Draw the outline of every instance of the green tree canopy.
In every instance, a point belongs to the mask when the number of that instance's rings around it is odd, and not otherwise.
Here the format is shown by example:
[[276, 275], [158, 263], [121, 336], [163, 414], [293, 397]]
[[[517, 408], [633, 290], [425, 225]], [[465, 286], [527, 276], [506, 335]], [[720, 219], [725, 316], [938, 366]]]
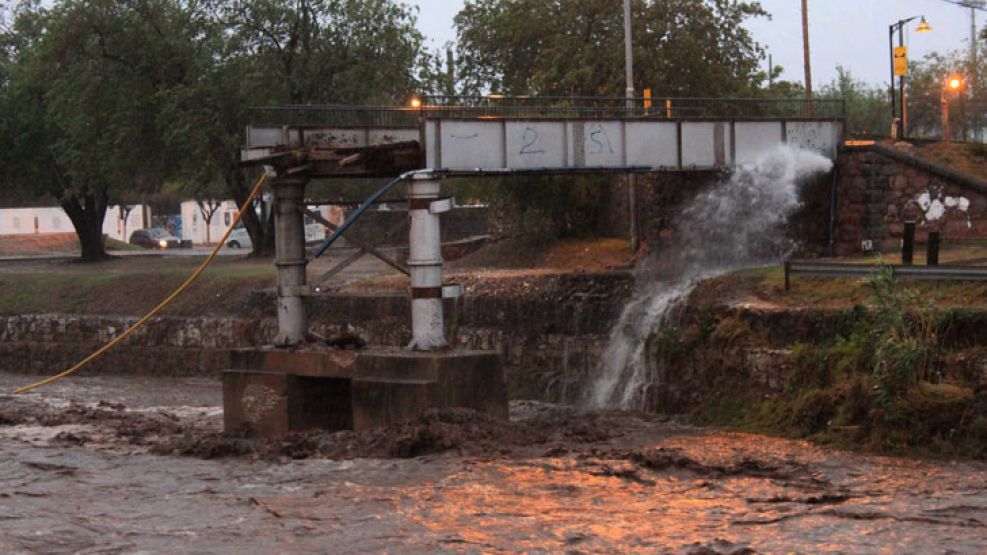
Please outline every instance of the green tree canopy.
[[[172, 90], [166, 110], [170, 121], [168, 143], [181, 154], [180, 170], [185, 179], [205, 184], [218, 180], [224, 182], [232, 197], [241, 205], [250, 191], [239, 163], [239, 149], [242, 144], [244, 126], [251, 122], [250, 106], [341, 103], [364, 104], [401, 102], [423, 87], [436, 58], [425, 49], [423, 37], [416, 28], [415, 11], [404, 4], [387, 0], [218, 0], [210, 5], [207, 57], [199, 58], [199, 79]], [[273, 247], [273, 225], [248, 211], [243, 219], [257, 254], [271, 254]]]
[[[510, 94], [623, 96], [625, 87], [624, 78], [623, 16], [618, 4], [610, 0], [468, 0], [455, 19], [458, 35], [457, 49], [463, 93], [472, 94], [491, 92]], [[759, 3], [733, 0], [636, 0], [632, 1], [635, 89], [652, 88], [656, 95], [713, 97], [749, 94], [766, 76], [759, 68], [764, 51], [743, 25], [747, 18], [767, 15]]]
[[124, 192], [152, 191], [164, 181], [171, 162], [163, 141], [162, 106], [168, 87], [189, 77], [186, 51], [195, 47], [194, 29], [187, 25], [186, 13], [170, 0], [123, 3], [110, 0], [68, 0], [47, 8], [36, 2], [21, 3], [14, 13], [14, 24], [7, 34], [10, 70], [3, 97], [3, 119], [10, 132], [4, 163], [5, 186], [53, 197], [64, 207], [79, 236], [84, 260], [105, 258], [101, 232], [107, 205]]
[[[15, 7], [0, 34], [0, 128], [3, 132], [2, 187], [30, 196], [50, 195], [65, 208], [79, 235], [85, 260], [105, 258], [100, 230], [108, 203], [161, 189], [166, 182], [177, 182], [181, 189], [211, 191], [220, 183], [241, 204], [248, 194], [238, 155], [251, 106], [281, 104], [401, 102], [421, 86], [435, 66], [435, 58], [425, 50], [412, 8], [392, 0], [148, 0], [124, 3], [114, 0], [63, 0], [52, 3], [26, 0]], [[269, 250], [273, 233], [249, 210], [245, 222], [259, 250]]]
[[820, 98], [828, 98], [843, 99], [846, 109], [846, 132], [850, 134], [863, 135], [886, 135], [890, 129], [890, 104], [888, 88], [884, 86], [872, 86], [862, 81], [855, 79], [850, 72], [841, 66], [837, 66], [837, 78], [820, 89], [816, 96]]

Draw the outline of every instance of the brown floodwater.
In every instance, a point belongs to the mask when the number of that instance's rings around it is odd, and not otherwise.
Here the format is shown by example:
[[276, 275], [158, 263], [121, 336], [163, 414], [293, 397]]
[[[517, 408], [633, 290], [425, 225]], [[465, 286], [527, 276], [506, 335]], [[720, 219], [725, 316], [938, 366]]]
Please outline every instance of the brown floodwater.
[[[260, 553], [433, 552], [860, 553], [987, 553], [987, 462], [912, 461], [822, 449], [803, 442], [697, 428], [644, 415], [584, 412], [534, 403], [513, 403], [511, 425], [499, 427], [481, 420], [446, 424], [428, 429], [432, 440], [439, 429], [459, 439], [421, 450], [425, 455], [402, 458], [358, 458], [371, 442], [379, 452], [384, 430], [371, 438], [347, 433], [304, 439], [309, 450], [274, 446], [245, 455], [202, 459], [222, 452], [182, 449], [191, 439], [219, 437], [221, 393], [218, 384], [207, 380], [82, 377], [22, 397], [0, 396], [0, 553]], [[30, 382], [30, 377], [0, 374], [2, 391]], [[340, 461], [323, 458], [326, 450], [346, 454]]]

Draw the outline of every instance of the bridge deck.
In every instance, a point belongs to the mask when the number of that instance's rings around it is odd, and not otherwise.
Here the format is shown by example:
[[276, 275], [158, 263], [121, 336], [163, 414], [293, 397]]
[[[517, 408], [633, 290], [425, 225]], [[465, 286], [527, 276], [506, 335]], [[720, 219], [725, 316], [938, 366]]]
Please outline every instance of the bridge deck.
[[[552, 173], [618, 171], [719, 171], [750, 162], [763, 151], [783, 142], [834, 157], [843, 132], [843, 119], [830, 105], [778, 103], [754, 104], [756, 113], [736, 115], [736, 99], [708, 99], [702, 110], [693, 106], [684, 112], [672, 112], [671, 103], [660, 109], [606, 105], [570, 106], [481, 105], [477, 106], [429, 105], [423, 108], [295, 107], [268, 109], [260, 124], [248, 126], [242, 160], [249, 164], [269, 164], [291, 173], [304, 172], [311, 177], [394, 176], [412, 169], [430, 168], [465, 173], [516, 171]], [[586, 99], [582, 102], [601, 102], [609, 99]]]

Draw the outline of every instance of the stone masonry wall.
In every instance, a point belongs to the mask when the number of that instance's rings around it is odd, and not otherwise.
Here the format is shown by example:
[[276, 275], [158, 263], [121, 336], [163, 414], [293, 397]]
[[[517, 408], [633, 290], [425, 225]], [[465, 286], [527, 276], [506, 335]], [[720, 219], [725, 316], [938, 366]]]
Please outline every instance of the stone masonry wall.
[[971, 188], [959, 185], [925, 170], [888, 157], [878, 152], [865, 150], [844, 152], [839, 159], [840, 176], [837, 195], [836, 253], [840, 255], [856, 254], [868, 250], [893, 250], [899, 247], [906, 221], [916, 221], [916, 241], [925, 242], [929, 231], [939, 231], [942, 244], [987, 237], [987, 197]]
[[[508, 384], [511, 395], [559, 401], [573, 399], [580, 383], [592, 372], [609, 336], [610, 328], [631, 291], [632, 277], [624, 272], [559, 276], [507, 284], [507, 291], [484, 291], [447, 304], [448, 337], [456, 345], [469, 348], [498, 350], [503, 353]], [[255, 292], [247, 302], [243, 316], [224, 318], [158, 318], [85, 369], [83, 373], [175, 376], [214, 375], [231, 366], [230, 349], [271, 343], [276, 332], [273, 292]], [[0, 371], [50, 375], [65, 370], [113, 338], [137, 320], [129, 317], [34, 314], [0, 317]], [[310, 298], [310, 329], [327, 337], [344, 331], [358, 334], [370, 345], [405, 346], [410, 340], [410, 305], [405, 295], [327, 295]]]

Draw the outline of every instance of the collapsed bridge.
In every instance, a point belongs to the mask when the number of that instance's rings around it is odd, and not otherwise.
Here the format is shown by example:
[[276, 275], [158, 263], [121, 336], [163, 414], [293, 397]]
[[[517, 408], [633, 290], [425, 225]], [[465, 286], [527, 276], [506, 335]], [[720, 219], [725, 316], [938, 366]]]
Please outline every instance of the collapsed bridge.
[[[444, 335], [443, 299], [461, 296], [463, 288], [443, 281], [439, 217], [454, 206], [452, 199], [440, 197], [443, 177], [467, 175], [624, 173], [680, 171], [723, 171], [752, 162], [762, 152], [782, 142], [835, 158], [844, 128], [842, 100], [737, 99], [667, 99], [656, 108], [651, 99], [597, 98], [505, 98], [500, 96], [469, 99], [430, 97], [415, 107], [296, 106], [254, 109], [255, 122], [247, 127], [242, 163], [264, 167], [274, 178], [278, 319], [279, 331], [275, 346], [237, 353], [238, 368], [224, 373], [224, 402], [227, 429], [246, 426], [262, 433], [275, 434], [311, 428], [361, 429], [413, 418], [429, 407], [463, 406], [502, 416], [506, 415], [506, 393], [497, 353], [450, 351]], [[371, 177], [392, 178], [339, 226], [314, 255], [322, 255], [375, 200], [397, 184], [407, 181], [410, 222], [409, 253], [406, 269], [366, 246], [362, 248], [410, 276], [412, 342], [407, 349], [370, 349], [354, 354], [298, 351], [309, 337], [305, 298], [314, 293], [306, 278], [307, 257], [304, 240], [305, 188], [310, 179]]]

